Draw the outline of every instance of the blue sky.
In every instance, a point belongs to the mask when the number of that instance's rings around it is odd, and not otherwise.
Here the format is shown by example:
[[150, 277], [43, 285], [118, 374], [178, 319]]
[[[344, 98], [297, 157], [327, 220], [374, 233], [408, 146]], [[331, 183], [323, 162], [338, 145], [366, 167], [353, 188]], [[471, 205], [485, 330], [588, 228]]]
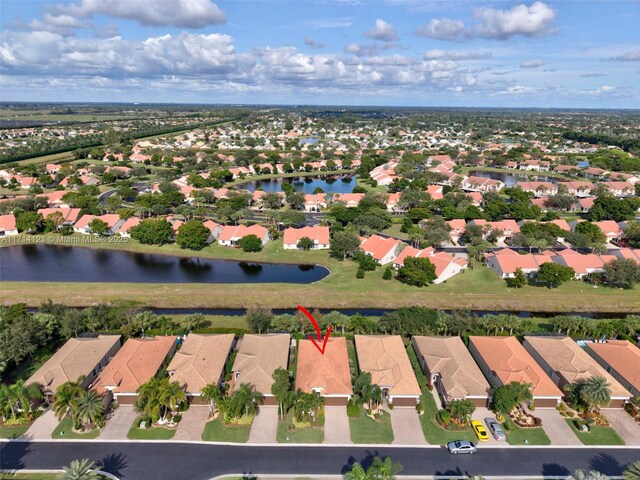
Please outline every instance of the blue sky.
[[640, 0], [514, 1], [356, 0], [229, 0], [74, 0], [55, 2], [3, 0], [0, 5], [0, 92], [2, 101], [89, 101], [446, 106], [640, 108]]

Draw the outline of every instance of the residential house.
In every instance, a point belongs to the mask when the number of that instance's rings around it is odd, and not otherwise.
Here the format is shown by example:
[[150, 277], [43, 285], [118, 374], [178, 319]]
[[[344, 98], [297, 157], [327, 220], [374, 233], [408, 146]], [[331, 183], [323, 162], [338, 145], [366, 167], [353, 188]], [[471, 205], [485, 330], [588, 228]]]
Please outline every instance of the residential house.
[[100, 372], [121, 347], [121, 335], [99, 335], [95, 337], [78, 337], [70, 339], [59, 349], [26, 381], [24, 385], [39, 384], [41, 388], [47, 403], [53, 403], [57, 388], [64, 383], [80, 381], [80, 386], [86, 390]]
[[134, 404], [138, 395], [137, 391], [139, 387], [154, 377], [161, 368], [166, 358], [175, 351], [177, 336], [158, 336], [157, 337], [135, 338], [130, 338], [115, 355], [90, 387], [104, 397], [107, 406], [113, 398], [120, 404]]
[[305, 202], [304, 207], [305, 211], [310, 212], [319, 212], [323, 209], [327, 208], [327, 203], [326, 196], [323, 192], [318, 194], [305, 194]]
[[225, 246], [237, 246], [240, 239], [241, 239], [249, 235], [255, 235], [261, 240], [263, 247], [270, 239], [268, 229], [260, 225], [255, 224], [250, 226], [241, 225], [233, 226], [223, 226], [218, 237], [218, 244]]
[[0, 215], [0, 237], [18, 235], [18, 231], [16, 227], [16, 222], [14, 214], [6, 214], [4, 215]]
[[517, 186], [521, 188], [524, 191], [533, 193], [537, 197], [542, 197], [550, 195], [554, 195], [558, 193], [558, 188], [554, 183], [550, 182], [544, 182], [524, 181], [522, 182], [517, 182]]
[[495, 336], [469, 336], [469, 350], [475, 360], [492, 387], [496, 388], [503, 385], [515, 382], [531, 385], [531, 390], [536, 407], [556, 407], [563, 396], [563, 392], [558, 388], [515, 337]]
[[464, 178], [461, 184], [461, 188], [466, 191], [485, 192], [497, 192], [504, 188], [504, 183], [498, 180], [494, 180], [494, 179], [476, 176], [470, 176], [465, 178]]
[[581, 198], [591, 196], [592, 192], [595, 188], [594, 184], [590, 182], [580, 181], [568, 181], [564, 182], [558, 182], [558, 187], [562, 186], [565, 187], [569, 194], [576, 196]]
[[108, 233], [113, 235], [124, 222], [117, 214], [107, 214], [99, 216], [89, 215], [88, 214], [82, 216], [74, 225], [73, 230], [78, 233], [90, 234], [92, 233], [89, 225], [94, 219], [98, 219], [106, 223], [108, 227]]
[[231, 385], [230, 392], [235, 391], [241, 384], [250, 384], [264, 396], [263, 405], [277, 405], [277, 401], [270, 391], [273, 383], [273, 372], [279, 368], [288, 369], [290, 334], [266, 334], [262, 335], [246, 334], [238, 341], [236, 356], [232, 368]]
[[507, 248], [505, 248], [484, 254], [487, 265], [498, 274], [501, 279], [514, 278], [519, 267], [527, 278], [536, 278], [539, 268], [543, 263], [552, 262], [554, 253], [550, 251], [545, 251], [539, 254], [522, 254]]
[[478, 225], [483, 227], [485, 232], [484, 237], [486, 238], [492, 232], [501, 232], [496, 237], [496, 242], [503, 242], [507, 239], [511, 238], [520, 232], [520, 228], [516, 221], [511, 219], [492, 222], [482, 219], [474, 219], [469, 222], [469, 224]]
[[301, 390], [306, 393], [317, 392], [323, 397], [327, 406], [346, 406], [353, 393], [351, 381], [351, 376], [346, 341], [345, 337], [330, 337], [326, 342], [324, 354], [320, 351], [312, 341], [308, 339], [299, 340], [295, 386], [295, 390]]
[[542, 160], [529, 159], [521, 162], [518, 168], [519, 170], [530, 171], [536, 171], [545, 172], [549, 171], [550, 167], [550, 162]]
[[207, 220], [202, 224], [209, 229], [210, 235], [207, 240], [207, 243], [211, 243], [217, 239], [218, 239], [223, 229], [223, 226], [211, 220]]
[[388, 401], [394, 407], [415, 407], [420, 400], [421, 391], [401, 337], [397, 335], [355, 335], [355, 345], [360, 372], [367, 372], [371, 374], [371, 383], [380, 387]]
[[326, 249], [330, 249], [330, 231], [329, 227], [321, 226], [308, 226], [301, 228], [288, 228], [284, 230], [283, 241], [283, 249], [298, 249], [298, 244], [301, 239], [306, 237], [313, 241], [312, 249], [317, 250]]
[[572, 249], [566, 249], [558, 252], [553, 259], [555, 263], [573, 268], [576, 279], [582, 279], [596, 273], [604, 273], [604, 268], [605, 264], [615, 259], [615, 255], [581, 254]]
[[466, 223], [464, 219], [454, 219], [446, 222], [451, 228], [449, 233], [452, 243], [458, 243], [460, 238], [464, 233], [466, 229]]
[[42, 215], [43, 219], [47, 219], [51, 215], [56, 214], [60, 214], [63, 220], [61, 224], [71, 225], [75, 224], [78, 220], [80, 214], [81, 208], [68, 208], [46, 208], [40, 209], [36, 212]]
[[624, 234], [623, 227], [627, 226], [624, 221], [619, 223], [612, 220], [603, 220], [605, 221], [593, 222], [596, 226], [598, 226], [605, 236], [608, 242], [617, 241], [623, 238]]
[[230, 352], [235, 342], [235, 336], [231, 334], [199, 334], [189, 333], [181, 346], [167, 367], [167, 371], [172, 382], [177, 382], [186, 393], [188, 401], [198, 404], [207, 403], [201, 397], [201, 389], [210, 384], [220, 386], [224, 378], [225, 365]]
[[127, 219], [123, 223], [118, 230], [118, 234], [123, 237], [131, 238], [131, 229], [138, 225], [141, 221], [140, 217], [133, 216]]
[[607, 188], [610, 193], [616, 197], [627, 197], [635, 195], [635, 185], [629, 182], [610, 181], [608, 182], [601, 182], [600, 184]]
[[550, 378], [560, 389], [564, 389], [566, 385], [582, 381], [595, 376], [604, 378], [609, 386], [611, 399], [610, 408], [622, 408], [632, 394], [626, 389], [601, 366], [582, 348], [570, 337], [546, 336], [525, 336], [523, 346], [539, 364]]
[[333, 203], [341, 202], [345, 203], [345, 207], [357, 207], [365, 194], [363, 193], [335, 193], [332, 198]]
[[426, 258], [435, 266], [435, 273], [437, 277], [432, 283], [439, 284], [460, 273], [469, 266], [466, 258], [460, 257], [455, 257], [445, 252], [437, 252], [431, 247], [425, 249], [419, 250], [411, 246], [406, 246], [393, 261], [394, 268], [401, 268], [404, 264], [405, 259], [409, 257]]
[[434, 386], [446, 405], [455, 400], [468, 400], [478, 407], [487, 407], [490, 399], [490, 386], [460, 337], [413, 336], [411, 341], [421, 367], [425, 374], [429, 383]]
[[634, 397], [640, 396], [640, 349], [627, 340], [612, 340], [601, 342], [587, 342], [585, 347], [587, 352], [609, 373], [628, 390], [629, 390]]
[[617, 258], [622, 259], [627, 259], [632, 260], [639, 264], [640, 264], [640, 249], [624, 248], [620, 248], [622, 249], [617, 249], [612, 252]]
[[382, 265], [384, 265], [393, 261], [401, 251], [402, 247], [407, 246], [402, 241], [392, 238], [387, 238], [376, 235], [372, 235], [372, 236], [363, 240], [359, 248], [365, 253], [373, 258]]

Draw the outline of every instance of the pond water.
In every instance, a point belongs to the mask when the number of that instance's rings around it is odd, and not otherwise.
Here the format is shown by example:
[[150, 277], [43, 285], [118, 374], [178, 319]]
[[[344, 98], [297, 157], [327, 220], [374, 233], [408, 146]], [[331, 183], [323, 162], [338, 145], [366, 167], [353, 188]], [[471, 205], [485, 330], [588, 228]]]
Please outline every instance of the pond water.
[[251, 192], [261, 189], [267, 192], [275, 192], [282, 191], [282, 184], [286, 182], [292, 185], [296, 191], [311, 195], [317, 187], [321, 188], [327, 193], [331, 192], [336, 193], [351, 193], [356, 185], [356, 175], [328, 175], [330, 176], [312, 177], [280, 178], [261, 180], [257, 180], [240, 185], [238, 188], [247, 190]]
[[552, 182], [556, 179], [542, 175], [529, 175], [506, 172], [471, 171], [467, 174], [470, 176], [474, 176], [502, 181], [506, 187], [513, 187], [518, 182], [527, 181]]
[[325, 267], [314, 265], [277, 264], [221, 260], [138, 253], [100, 249], [49, 245], [24, 245], [0, 248], [0, 281], [63, 282], [117, 282], [150, 283], [286, 283], [307, 284], [320, 280], [330, 273]]

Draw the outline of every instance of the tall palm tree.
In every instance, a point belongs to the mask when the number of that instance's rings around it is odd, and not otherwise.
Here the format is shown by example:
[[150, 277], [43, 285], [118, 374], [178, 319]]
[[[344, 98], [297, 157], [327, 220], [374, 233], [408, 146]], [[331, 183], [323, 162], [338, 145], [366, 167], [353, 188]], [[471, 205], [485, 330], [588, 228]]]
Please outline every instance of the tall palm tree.
[[396, 475], [403, 470], [403, 466], [397, 462], [393, 462], [391, 458], [387, 457], [383, 460], [379, 457], [375, 457], [371, 467], [369, 470], [373, 469], [374, 474], [376, 479], [385, 480], [390, 480], [394, 479]]
[[219, 409], [219, 405], [220, 401], [224, 396], [224, 392], [222, 388], [215, 384], [209, 384], [202, 388], [201, 393], [203, 399], [209, 403], [210, 416], [214, 415]]
[[253, 386], [247, 383], [244, 383], [234, 392], [229, 401], [229, 409], [228, 413], [231, 417], [236, 418], [253, 415], [256, 413], [258, 403], [262, 400], [263, 396], [262, 393], [255, 391]]
[[172, 418], [176, 415], [180, 408], [186, 401], [186, 394], [184, 390], [182, 390], [178, 382], [169, 382], [169, 378], [163, 383], [161, 403], [164, 408], [164, 419], [169, 412]]
[[157, 422], [161, 418], [162, 410], [162, 406], [160, 397], [160, 393], [162, 386], [162, 378], [154, 377], [147, 382], [139, 387], [137, 391], [138, 395], [135, 405], [136, 411], [150, 417], [153, 422]]
[[610, 405], [611, 397], [611, 391], [609, 385], [604, 377], [598, 376], [593, 376], [581, 382], [580, 391], [580, 397], [587, 405], [590, 410], [592, 410]]
[[64, 471], [57, 476], [58, 480], [98, 480], [101, 478], [93, 462], [87, 459], [83, 459], [81, 460], [73, 460], [69, 466], [63, 467]]
[[83, 391], [82, 393], [74, 404], [72, 408], [74, 418], [85, 430], [88, 425], [97, 423], [102, 417], [104, 413], [104, 409], [101, 397], [93, 390]]
[[5, 407], [9, 409], [13, 418], [30, 415], [33, 411], [33, 401], [38, 400], [43, 398], [40, 388], [37, 384], [32, 384], [27, 387], [21, 379], [15, 383], [9, 386], [3, 393], [6, 404]]
[[623, 476], [625, 480], [640, 480], [640, 461], [638, 461], [634, 463], [629, 465], [625, 471], [624, 470]]
[[308, 422], [316, 419], [318, 415], [318, 412], [323, 403], [323, 399], [317, 392], [307, 393], [298, 390], [296, 394], [296, 399], [294, 403], [294, 410], [297, 421]]
[[62, 384], [56, 389], [55, 398], [52, 408], [57, 418], [60, 420], [72, 410], [73, 406], [83, 391], [82, 387], [76, 382], [69, 381]]
[[362, 465], [358, 463], [354, 463], [349, 471], [344, 474], [344, 480], [373, 480], [374, 477], [367, 472]]

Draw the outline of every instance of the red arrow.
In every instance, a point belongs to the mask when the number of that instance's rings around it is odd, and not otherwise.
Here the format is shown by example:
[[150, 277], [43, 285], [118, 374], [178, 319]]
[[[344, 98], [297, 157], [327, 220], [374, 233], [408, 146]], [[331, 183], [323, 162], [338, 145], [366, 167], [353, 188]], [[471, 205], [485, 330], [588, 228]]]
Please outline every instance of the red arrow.
[[[313, 343], [318, 350], [324, 355], [327, 342], [328, 339], [332, 330], [332, 326], [329, 327], [323, 341], [323, 339], [317, 322], [307, 309], [299, 305], [297, 307], [303, 314], [307, 316], [312, 323], [315, 329], [317, 335], [318, 342], [316, 340], [309, 336], [309, 338]], [[322, 341], [322, 346], [318, 343]]]

